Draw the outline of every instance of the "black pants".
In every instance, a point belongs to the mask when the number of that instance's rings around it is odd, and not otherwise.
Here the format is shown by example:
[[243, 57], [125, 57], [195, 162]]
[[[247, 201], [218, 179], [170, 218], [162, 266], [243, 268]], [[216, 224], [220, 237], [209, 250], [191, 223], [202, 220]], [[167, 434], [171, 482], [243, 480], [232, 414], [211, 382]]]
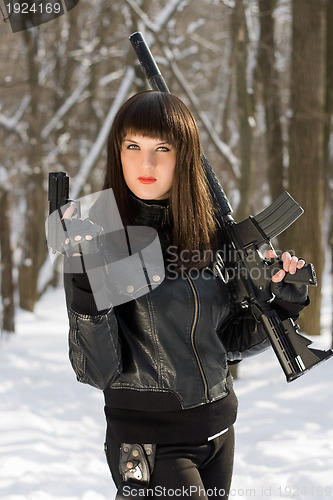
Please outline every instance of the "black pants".
[[[189, 498], [199, 500], [206, 498], [228, 498], [232, 474], [234, 450], [234, 430], [231, 426], [228, 431], [215, 439], [201, 444], [168, 445], [163, 444], [157, 445], [155, 466], [147, 492], [147, 498]], [[122, 480], [118, 467], [119, 463], [119, 457], [120, 443], [113, 442], [107, 437], [106, 446], [106, 455], [112, 476], [118, 488]], [[131, 493], [129, 486], [127, 492]]]

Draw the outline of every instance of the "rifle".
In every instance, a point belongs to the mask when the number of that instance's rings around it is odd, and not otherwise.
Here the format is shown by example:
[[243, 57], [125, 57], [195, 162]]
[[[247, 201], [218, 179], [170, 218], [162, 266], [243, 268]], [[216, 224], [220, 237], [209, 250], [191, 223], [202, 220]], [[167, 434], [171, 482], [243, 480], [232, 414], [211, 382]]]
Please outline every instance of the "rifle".
[[[214, 265], [214, 272], [230, 286], [233, 300], [244, 308], [250, 308], [253, 315], [259, 323], [261, 323], [285, 374], [287, 382], [294, 380], [319, 363], [333, 356], [333, 350], [323, 351], [307, 347], [312, 342], [299, 333], [299, 328], [291, 318], [281, 320], [276, 310], [269, 304], [273, 297], [270, 288], [271, 277], [277, 272], [278, 258], [267, 262], [259, 251], [264, 244], [274, 250], [271, 240], [285, 230], [303, 213], [303, 209], [286, 191], [267, 208], [254, 217], [252, 216], [237, 224], [231, 215], [232, 208], [212, 168], [206, 158], [202, 156], [202, 162], [210, 192], [219, 215], [219, 221], [224, 229], [228, 240], [227, 245], [217, 253], [217, 260]], [[129, 37], [145, 75], [152, 89], [161, 92], [170, 92], [146, 42], [139, 31]], [[303, 284], [317, 286], [317, 281], [313, 265], [309, 263], [293, 275], [287, 273], [284, 279], [286, 283]]]

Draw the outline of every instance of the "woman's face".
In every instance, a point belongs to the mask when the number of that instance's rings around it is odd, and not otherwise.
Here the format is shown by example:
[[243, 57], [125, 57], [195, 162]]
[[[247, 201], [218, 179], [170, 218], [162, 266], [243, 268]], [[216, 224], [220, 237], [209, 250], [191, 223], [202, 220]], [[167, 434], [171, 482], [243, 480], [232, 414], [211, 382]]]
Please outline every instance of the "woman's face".
[[168, 198], [173, 182], [176, 164], [176, 151], [174, 147], [162, 139], [142, 136], [130, 133], [125, 136], [122, 143], [121, 154], [121, 159], [124, 178], [129, 189], [139, 198], [149, 200], [159, 200]]

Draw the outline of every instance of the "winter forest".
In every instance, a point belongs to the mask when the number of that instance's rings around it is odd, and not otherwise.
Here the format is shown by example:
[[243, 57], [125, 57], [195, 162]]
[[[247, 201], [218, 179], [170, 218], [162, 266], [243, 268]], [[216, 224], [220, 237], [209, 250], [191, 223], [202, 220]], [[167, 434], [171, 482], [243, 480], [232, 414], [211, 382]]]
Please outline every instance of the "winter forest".
[[290, 249], [315, 265], [320, 286], [311, 290], [311, 307], [302, 314], [302, 325], [309, 334], [318, 334], [320, 330], [321, 276], [332, 269], [332, 187], [331, 123], [333, 100], [333, 3], [322, 0], [241, 0], [236, 2], [211, 0], [172, 0], [166, 3], [155, 0], [81, 1], [68, 13], [37, 27], [13, 33], [8, 21], [2, 22], [0, 36], [2, 49], [0, 110], [1, 150], [0, 170], [1, 326], [4, 331], [15, 331], [15, 308], [34, 311], [36, 302], [50, 285], [55, 286], [59, 280], [51, 268], [45, 243], [45, 219], [47, 215], [47, 194], [48, 172], [64, 171], [70, 176], [71, 198], [100, 190], [103, 175], [106, 137], [116, 111], [126, 97], [148, 86], [127, 37], [135, 31], [143, 31], [171, 92], [183, 99], [193, 112], [199, 124], [204, 151], [227, 193], [237, 221], [262, 210], [286, 188], [306, 212], [275, 244], [277, 249]]
[[[47, 172], [65, 170], [70, 177], [73, 197], [99, 190], [103, 176], [105, 140], [115, 112], [126, 97], [148, 86], [128, 40], [129, 34], [139, 30], [146, 35], [170, 89], [187, 103], [196, 116], [200, 127], [204, 149], [231, 201], [237, 220], [258, 212], [286, 188], [305, 210], [305, 215], [280, 238], [279, 247], [293, 250], [315, 264], [319, 278], [331, 269], [332, 225], [332, 162], [330, 154], [332, 99], [332, 38], [333, 2], [317, 1], [247, 1], [231, 2], [174, 0], [166, 4], [154, 0], [139, 2], [129, 0], [118, 2], [81, 0], [80, 4], [65, 15], [38, 27], [12, 34], [8, 21], [1, 29], [2, 69], [0, 126], [2, 131], [0, 175], [1, 183], [1, 265], [2, 329], [14, 331], [14, 310], [17, 306], [32, 311], [37, 300], [57, 278], [49, 272], [43, 223], [47, 214]], [[320, 333], [321, 285], [312, 292], [312, 305], [303, 320], [309, 333]]]

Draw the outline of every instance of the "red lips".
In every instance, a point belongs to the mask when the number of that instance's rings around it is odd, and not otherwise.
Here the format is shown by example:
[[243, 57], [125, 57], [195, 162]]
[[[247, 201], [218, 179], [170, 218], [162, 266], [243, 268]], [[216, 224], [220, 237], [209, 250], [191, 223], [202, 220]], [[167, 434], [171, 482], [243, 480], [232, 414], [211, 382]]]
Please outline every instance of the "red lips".
[[155, 182], [156, 180], [156, 178], [148, 176], [149, 177], [139, 177], [139, 181], [143, 184], [150, 184]]

